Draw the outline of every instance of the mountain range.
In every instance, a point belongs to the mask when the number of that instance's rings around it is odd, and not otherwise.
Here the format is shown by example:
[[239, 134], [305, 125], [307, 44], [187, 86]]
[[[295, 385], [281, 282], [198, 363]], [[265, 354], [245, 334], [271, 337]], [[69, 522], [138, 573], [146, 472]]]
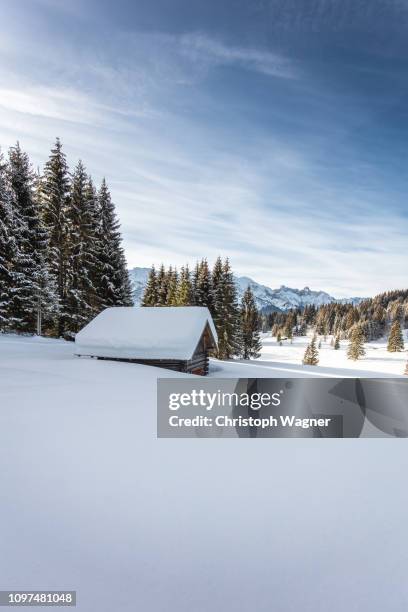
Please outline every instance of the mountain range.
[[[319, 306], [333, 302], [358, 304], [363, 298], [353, 298], [337, 299], [323, 291], [316, 291], [312, 290], [308, 287], [301, 289], [290, 288], [283, 285], [277, 289], [273, 289], [267, 286], [258, 283], [249, 277], [236, 275], [235, 280], [237, 289], [238, 299], [240, 300], [245, 290], [249, 286], [253, 293], [258, 309], [264, 312], [281, 311], [286, 311], [292, 308], [303, 307], [307, 305], [312, 305]], [[139, 305], [141, 300], [150, 270], [149, 268], [136, 268], [129, 270], [129, 275], [131, 280], [135, 305]]]

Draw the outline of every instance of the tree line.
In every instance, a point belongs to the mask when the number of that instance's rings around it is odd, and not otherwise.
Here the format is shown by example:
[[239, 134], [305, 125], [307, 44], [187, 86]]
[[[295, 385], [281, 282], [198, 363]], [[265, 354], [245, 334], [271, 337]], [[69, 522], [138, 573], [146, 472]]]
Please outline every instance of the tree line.
[[339, 350], [341, 340], [345, 339], [349, 340], [347, 355], [349, 359], [358, 360], [365, 355], [364, 343], [376, 340], [388, 334], [387, 348], [389, 352], [399, 352], [405, 350], [402, 330], [408, 327], [408, 290], [396, 290], [382, 293], [372, 298], [368, 298], [357, 304], [330, 303], [318, 307], [311, 305], [301, 309], [293, 309], [287, 312], [272, 312], [262, 316], [262, 331], [270, 331], [280, 343], [283, 339], [290, 339], [297, 335], [305, 335], [308, 330], [312, 330], [313, 337], [305, 352], [303, 363], [309, 365], [318, 365], [318, 349], [317, 336], [325, 337], [332, 336], [331, 342], [334, 350]]
[[158, 270], [152, 265], [144, 292], [141, 305], [145, 307], [178, 306], [202, 306], [208, 308], [212, 316], [217, 331], [218, 341], [217, 358], [222, 359], [230, 359], [237, 356], [246, 359], [259, 357], [261, 348], [260, 331], [260, 319], [251, 288], [247, 288], [239, 305], [232, 269], [228, 259], [223, 260], [218, 257], [211, 271], [206, 258], [197, 263], [192, 272], [187, 265], [182, 267], [180, 271], [172, 267], [166, 268], [163, 264]]
[[18, 143], [9, 149], [7, 159], [0, 153], [0, 331], [12, 331], [44, 334], [69, 339], [105, 307], [133, 305], [132, 295], [121, 238], [120, 227], [108, 187], [104, 178], [98, 190], [82, 162], [78, 162], [73, 172], [70, 172], [60, 140], [56, 140], [42, 173], [35, 173], [29, 158]]

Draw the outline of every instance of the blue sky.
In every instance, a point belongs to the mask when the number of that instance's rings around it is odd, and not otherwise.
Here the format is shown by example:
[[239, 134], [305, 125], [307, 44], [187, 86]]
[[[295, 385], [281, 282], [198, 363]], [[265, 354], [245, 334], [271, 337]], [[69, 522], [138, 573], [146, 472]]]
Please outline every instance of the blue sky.
[[4, 150], [18, 139], [37, 165], [43, 165], [55, 136], [60, 136], [72, 166], [80, 156], [97, 182], [105, 174], [120, 216], [129, 266], [180, 264], [205, 256], [229, 255], [234, 269], [272, 287], [282, 285], [323, 289], [337, 296], [373, 294], [386, 289], [407, 287], [408, 179], [408, 2], [404, 0], [245, 0], [149, 0], [119, 1], [0, 0], [0, 144]]

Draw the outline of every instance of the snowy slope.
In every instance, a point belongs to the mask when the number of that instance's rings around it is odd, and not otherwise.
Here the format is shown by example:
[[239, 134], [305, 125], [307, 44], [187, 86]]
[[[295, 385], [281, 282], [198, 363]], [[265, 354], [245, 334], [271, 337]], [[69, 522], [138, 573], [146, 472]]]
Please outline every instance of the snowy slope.
[[[275, 310], [280, 310], [284, 311], [293, 308], [309, 305], [321, 306], [321, 305], [337, 301], [358, 303], [362, 298], [354, 298], [337, 300], [326, 292], [322, 291], [314, 291], [306, 287], [302, 289], [290, 288], [282, 285], [280, 288], [274, 289], [258, 283], [249, 277], [243, 276], [235, 276], [237, 290], [239, 301], [249, 285], [253, 291], [258, 309]], [[147, 279], [149, 271], [147, 268], [133, 268], [129, 272], [133, 288], [133, 292], [135, 305], [139, 305]]]
[[[347, 358], [347, 350], [349, 342], [345, 340], [340, 341], [340, 350], [334, 350], [331, 344], [331, 337], [320, 339], [321, 347], [319, 351], [319, 366], [302, 366], [303, 355], [312, 337], [294, 337], [292, 344], [289, 340], [283, 341], [282, 346], [269, 334], [263, 334], [261, 357], [256, 361], [257, 365], [263, 365], [275, 368], [290, 368], [294, 373], [299, 372], [320, 376], [328, 375], [345, 377], [402, 376], [408, 359], [408, 351], [393, 353], [387, 352], [387, 339], [385, 338], [373, 342], [365, 343], [365, 356], [357, 361], [353, 361]], [[405, 347], [408, 348], [408, 330], [404, 330]]]
[[[408, 467], [406, 445], [396, 440], [282, 440], [156, 439], [156, 377], [175, 377], [179, 374], [138, 365], [72, 358], [73, 344], [60, 341], [17, 338], [0, 334], [0, 432], [1, 543], [0, 570], [2, 589], [77, 589], [78, 596], [77, 612], [169, 612], [224, 612], [228, 610], [268, 612], [272, 609], [301, 612], [360, 610], [400, 612], [406, 608], [406, 567], [408, 491], [404, 484]], [[268, 372], [268, 368], [236, 364], [243, 370]]]

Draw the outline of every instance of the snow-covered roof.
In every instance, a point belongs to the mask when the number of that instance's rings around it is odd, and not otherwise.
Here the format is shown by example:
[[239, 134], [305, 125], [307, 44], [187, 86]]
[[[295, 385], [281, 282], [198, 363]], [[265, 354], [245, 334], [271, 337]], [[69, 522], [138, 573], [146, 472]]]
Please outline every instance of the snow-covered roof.
[[204, 307], [113, 307], [106, 309], [99, 314], [76, 335], [75, 342], [75, 354], [128, 359], [177, 359], [186, 360], [191, 358], [207, 325], [210, 330], [215, 342], [217, 342], [217, 335], [211, 315], [208, 309]]

